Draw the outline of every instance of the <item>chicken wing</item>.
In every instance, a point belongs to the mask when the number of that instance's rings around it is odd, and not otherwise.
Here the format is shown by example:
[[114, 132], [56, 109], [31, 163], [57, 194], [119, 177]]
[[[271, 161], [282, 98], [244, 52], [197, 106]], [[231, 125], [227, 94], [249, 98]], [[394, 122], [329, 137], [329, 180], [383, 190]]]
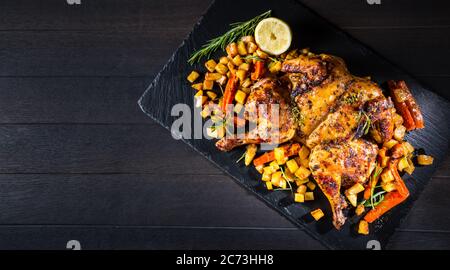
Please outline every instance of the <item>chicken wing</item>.
[[256, 83], [253, 87], [245, 105], [245, 119], [256, 124], [255, 128], [244, 134], [228, 135], [219, 140], [216, 144], [217, 148], [223, 151], [228, 151], [238, 146], [252, 143], [261, 144], [259, 143], [278, 144], [288, 141], [293, 138], [297, 127], [289, 103], [282, 94], [283, 89], [281, 89], [279, 84], [275, 79], [266, 78]]

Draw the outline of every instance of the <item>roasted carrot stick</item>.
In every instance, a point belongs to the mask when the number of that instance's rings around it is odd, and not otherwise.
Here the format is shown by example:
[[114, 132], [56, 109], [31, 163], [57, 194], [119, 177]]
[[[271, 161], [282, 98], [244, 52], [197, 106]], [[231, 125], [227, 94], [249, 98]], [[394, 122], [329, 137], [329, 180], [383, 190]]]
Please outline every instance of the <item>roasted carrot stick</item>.
[[239, 80], [238, 79], [235, 74], [232, 73], [229, 79], [228, 80], [223, 96], [222, 105], [221, 109], [225, 112], [227, 107], [227, 105], [232, 104], [234, 97], [235, 94], [237, 90]]
[[[403, 94], [399, 84], [397, 82], [390, 80], [389, 82], [388, 80], [388, 85], [395, 107], [397, 111], [402, 117], [404, 121], [403, 125], [405, 126], [408, 131], [410, 131], [416, 128], [415, 122], [407, 105], [405, 101], [407, 96], [403, 95]], [[399, 97], [401, 97], [400, 96], [404, 97], [402, 101]]]
[[394, 159], [389, 162], [389, 166], [388, 166], [392, 173], [394, 177], [394, 180], [396, 185], [396, 189], [400, 194], [406, 198], [409, 197], [409, 191], [405, 184], [403, 180], [400, 176], [398, 172], [398, 167], [399, 159]]
[[[261, 166], [265, 164], [274, 160], [275, 160], [275, 157], [273, 149], [272, 151], [264, 153], [264, 154], [257, 158], [253, 160], [253, 163], [255, 167]], [[301, 146], [297, 143], [296, 143], [289, 145], [289, 144], [281, 146], [283, 148], [287, 151], [285, 152], [287, 157], [295, 155], [297, 155], [300, 150]]]
[[404, 201], [407, 198], [403, 196], [397, 191], [392, 191], [385, 196], [383, 201], [375, 207], [376, 208], [371, 210], [365, 215], [364, 220], [370, 223], [371, 223], [376, 220], [388, 211], [393, 208], [397, 205]]
[[414, 120], [416, 128], [420, 129], [424, 127], [424, 123], [422, 114], [420, 108], [417, 103], [415, 99], [404, 81], [400, 81], [397, 83], [405, 93], [407, 97], [408, 98], [404, 101], [408, 107], [409, 111], [411, 115]]
[[396, 82], [391, 80], [387, 82], [390, 90], [391, 95], [393, 98], [394, 104], [396, 109], [403, 118], [404, 120], [404, 126], [410, 131], [417, 128], [419, 129], [424, 128], [424, 122], [422, 114], [420, 108], [417, 103], [415, 99], [404, 81], [400, 81]]
[[262, 61], [256, 61], [254, 65], [254, 71], [251, 75], [251, 79], [253, 80], [257, 80], [261, 78], [262, 78], [263, 75], [265, 71], [265, 63]]
[[403, 117], [404, 121], [403, 125], [405, 126], [408, 131], [414, 130], [416, 127], [414, 120], [405, 102], [398, 102], [394, 101], [394, 102], [396, 109], [400, 114]]
[[364, 218], [367, 222], [371, 223], [380, 217], [388, 211], [405, 200], [409, 197], [409, 192], [404, 182], [400, 176], [398, 172], [397, 167], [399, 160], [400, 159], [396, 159], [389, 162], [389, 168], [393, 174], [396, 187], [396, 190], [388, 193], [384, 198], [384, 200], [373, 209], [368, 212]]

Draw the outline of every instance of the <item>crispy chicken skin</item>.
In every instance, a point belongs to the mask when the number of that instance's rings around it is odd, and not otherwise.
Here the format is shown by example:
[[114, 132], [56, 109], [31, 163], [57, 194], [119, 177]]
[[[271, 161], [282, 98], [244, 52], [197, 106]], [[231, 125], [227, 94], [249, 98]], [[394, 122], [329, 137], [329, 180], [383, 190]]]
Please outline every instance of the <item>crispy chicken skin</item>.
[[357, 140], [344, 141], [333, 143], [320, 144], [312, 148], [309, 165], [313, 176], [322, 191], [329, 200], [333, 216], [333, 225], [338, 229], [345, 223], [345, 217], [342, 211], [347, 207], [345, 200], [340, 191], [341, 187], [346, 188], [350, 187], [356, 183], [360, 183], [364, 184], [367, 180], [375, 167], [378, 149], [377, 145], [370, 142], [364, 139], [355, 139]]
[[[220, 150], [227, 151], [237, 146], [250, 143], [282, 143], [294, 139], [308, 146], [311, 150], [309, 166], [315, 180], [328, 199], [333, 213], [333, 223], [336, 228], [341, 228], [345, 221], [343, 211], [347, 206], [345, 199], [341, 194], [341, 188], [347, 188], [356, 183], [365, 183], [371, 174], [375, 166], [375, 160], [378, 150], [377, 145], [361, 137], [367, 133], [369, 127], [376, 130], [384, 142], [392, 138], [394, 126], [392, 101], [384, 96], [380, 87], [369, 79], [352, 76], [341, 58], [324, 54], [317, 55], [311, 54], [304, 54], [294, 59], [283, 61], [282, 70], [286, 74], [280, 78], [280, 82], [267, 78], [256, 83], [248, 97], [246, 105], [257, 105], [264, 104], [268, 105], [268, 110], [258, 109], [257, 113], [246, 114], [246, 119], [257, 123], [262, 127], [249, 131], [244, 138], [240, 139], [235, 136], [227, 136], [218, 141], [216, 145]], [[269, 115], [268, 111], [273, 104], [280, 104], [280, 110], [278, 139], [275, 140], [265, 133], [266, 127], [272, 127], [276, 121]], [[295, 117], [290, 106], [296, 107]]]
[[[251, 122], [257, 123], [257, 127], [244, 134], [229, 136], [225, 136], [216, 143], [217, 148], [223, 151], [229, 151], [238, 146], [252, 143], [261, 144], [259, 143], [278, 144], [291, 140], [295, 134], [296, 126], [292, 112], [288, 102], [280, 92], [284, 91], [276, 80], [270, 78], [266, 78], [259, 81], [253, 86], [250, 94], [246, 102], [245, 119]], [[274, 114], [272, 110], [274, 105], [279, 106], [278, 115]]]
[[357, 134], [357, 131], [361, 131], [360, 127], [364, 126], [366, 120], [362, 112], [366, 103], [371, 100], [382, 96], [382, 91], [376, 84], [366, 79], [354, 77], [345, 93], [340, 97], [335, 106], [330, 112], [308, 137], [306, 141], [306, 145], [311, 148], [320, 143], [324, 143], [332, 141], [336, 141], [346, 139], [352, 139], [355, 135], [359, 137], [364, 134]]
[[[291, 83], [290, 86], [291, 96], [300, 110], [301, 114], [301, 121], [298, 128], [297, 133], [300, 141], [305, 143], [309, 135], [323, 120], [336, 105], [340, 96], [346, 91], [352, 79], [342, 59], [333, 56], [323, 55], [318, 56], [313, 56], [316, 67], [314, 68], [310, 67], [311, 63], [304, 60], [300, 61], [289, 60], [284, 62], [282, 66], [282, 70], [298, 70], [300, 73], [288, 73], [287, 76]], [[306, 75], [300, 72], [303, 70], [301, 66], [304, 62], [308, 63], [307, 71], [314, 70], [320, 70], [325, 66], [327, 70], [325, 79], [322, 72], [314, 73], [310, 71], [311, 75]], [[312, 79], [308, 78], [315, 74]], [[301, 65], [295, 68], [294, 65]], [[302, 56], [304, 59], [308, 56]], [[315, 83], [320, 81], [320, 84]]]
[[372, 126], [380, 135], [383, 142], [389, 141], [393, 137], [394, 129], [394, 123], [393, 119], [394, 107], [393, 103], [391, 99], [380, 96], [380, 97], [372, 100], [367, 103], [366, 108], [367, 113], [370, 117], [372, 124]]
[[347, 188], [357, 182], [364, 183], [370, 175], [375, 165], [377, 146], [369, 141], [360, 139], [366, 132], [367, 121], [371, 121], [371, 127], [377, 130], [383, 141], [391, 140], [394, 126], [392, 116], [392, 102], [384, 97], [379, 86], [368, 79], [354, 76], [349, 73], [343, 60], [334, 56], [322, 54], [320, 55], [304, 56], [284, 62], [282, 70], [289, 72], [285, 76], [289, 82], [290, 94], [300, 111], [301, 121], [297, 130], [297, 136], [300, 142], [305, 143], [312, 151], [309, 164], [314, 178], [328, 199], [333, 213], [333, 224], [338, 229], [344, 224], [345, 220], [342, 210], [348, 207], [341, 193], [341, 188]]

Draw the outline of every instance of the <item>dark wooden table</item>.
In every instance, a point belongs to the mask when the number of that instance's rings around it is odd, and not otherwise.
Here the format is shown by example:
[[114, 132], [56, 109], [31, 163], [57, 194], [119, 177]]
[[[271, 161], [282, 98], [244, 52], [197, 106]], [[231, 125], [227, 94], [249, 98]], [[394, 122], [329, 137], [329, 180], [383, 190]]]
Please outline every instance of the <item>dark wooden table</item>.
[[[0, 2], [0, 249], [65, 249], [68, 240], [79, 240], [83, 249], [237, 249], [323, 249], [320, 244], [241, 188], [211, 164], [181, 142], [174, 141], [168, 132], [143, 115], [135, 102], [209, 5], [209, 1], [194, 0], [156, 1], [82, 0], [80, 5], [70, 5], [64, 0], [6, 0]], [[412, 74], [433, 90], [449, 99], [450, 71], [450, 11], [445, 1], [381, 0], [381, 5], [369, 5], [364, 0], [332, 1], [302, 0], [310, 7]], [[450, 159], [435, 175], [401, 227], [397, 231], [389, 247], [395, 249], [450, 248]]]

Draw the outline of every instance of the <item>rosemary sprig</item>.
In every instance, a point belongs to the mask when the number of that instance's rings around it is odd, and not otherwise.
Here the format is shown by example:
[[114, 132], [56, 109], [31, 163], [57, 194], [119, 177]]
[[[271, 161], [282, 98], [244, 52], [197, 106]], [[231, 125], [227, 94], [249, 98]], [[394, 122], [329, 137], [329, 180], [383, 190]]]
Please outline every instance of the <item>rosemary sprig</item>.
[[[252, 60], [261, 61], [265, 61], [265, 60], [255, 55], [248, 55], [244, 57], [241, 59], [247, 60], [251, 59]], [[270, 56], [267, 58], [273, 62], [279, 62], [283, 60], [280, 58], [278, 58]]]
[[371, 122], [370, 118], [367, 114], [366, 112], [362, 111], [359, 112], [359, 116], [360, 120], [363, 116], [365, 117], [365, 121], [363, 127], [364, 135], [368, 134], [369, 131], [372, 123]]
[[384, 194], [388, 192], [384, 191], [377, 192], [377, 193], [372, 195], [370, 199], [370, 201], [364, 201], [362, 204], [366, 207], [370, 207], [373, 209], [384, 200]]
[[243, 159], [244, 159], [245, 156], [247, 151], [243, 151], [245, 152], [241, 155], [241, 157], [235, 162], [238, 163]]
[[383, 168], [376, 166], [376, 170], [373, 173], [370, 180], [371, 186], [370, 194], [370, 198], [369, 200], [365, 200], [360, 203], [366, 207], [370, 207], [373, 209], [380, 203], [384, 200], [384, 196], [383, 194], [387, 192], [383, 190], [375, 194], [374, 195], [375, 189], [382, 187], [380, 185], [376, 186], [375, 185], [375, 181], [381, 173]]
[[238, 22], [230, 24], [231, 29], [221, 36], [215, 38], [210, 40], [197, 51], [192, 54], [188, 61], [189, 64], [193, 64], [200, 61], [204, 57], [210, 57], [212, 53], [220, 48], [224, 50], [226, 46], [230, 43], [235, 41], [241, 37], [244, 36], [253, 34], [255, 28], [260, 21], [270, 16], [271, 14], [271, 9], [259, 15], [248, 21], [244, 22]]
[[261, 61], [263, 61], [265, 60], [255, 55], [248, 55], [244, 57], [241, 59], [248, 60], [250, 59], [251, 60]]

